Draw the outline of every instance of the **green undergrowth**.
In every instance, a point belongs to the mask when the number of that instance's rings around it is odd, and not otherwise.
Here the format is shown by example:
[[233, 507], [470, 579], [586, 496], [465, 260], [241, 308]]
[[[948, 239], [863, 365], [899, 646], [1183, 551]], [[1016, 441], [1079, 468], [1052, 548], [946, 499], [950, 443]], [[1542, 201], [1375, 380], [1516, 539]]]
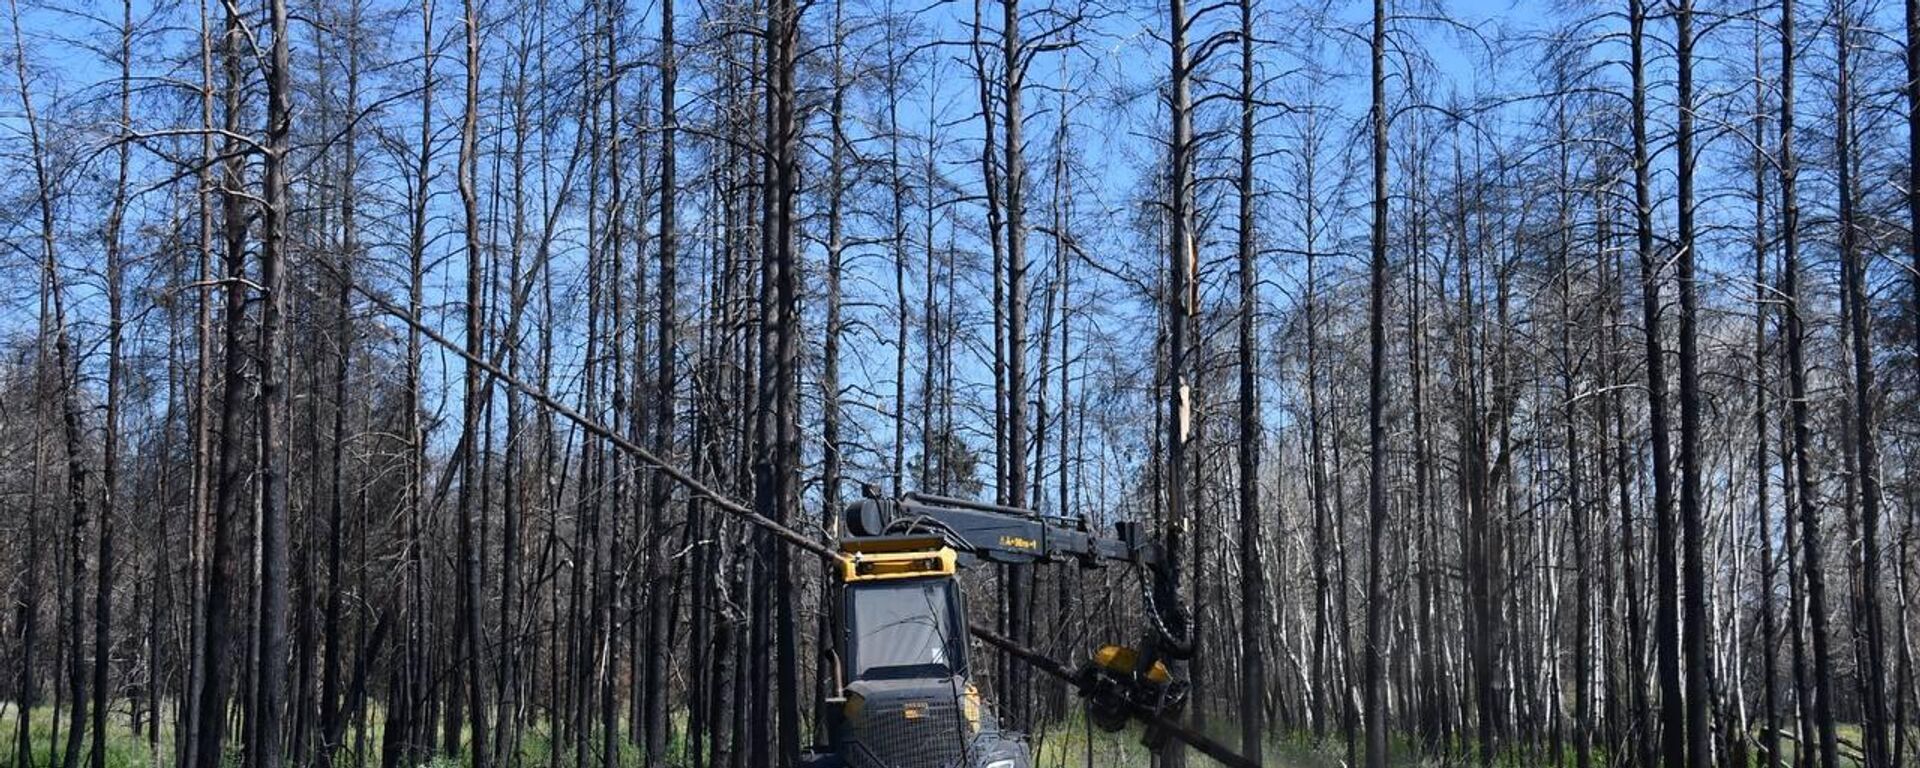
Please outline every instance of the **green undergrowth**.
[[[163, 718], [158, 733], [157, 744], [151, 744], [143, 726], [141, 731], [135, 732], [126, 708], [117, 708], [109, 713], [104, 755], [107, 768], [155, 768], [172, 765], [173, 732]], [[28, 728], [32, 749], [32, 765], [36, 768], [59, 765], [64, 754], [69, 732], [66, 711], [62, 711], [56, 728], [52, 706], [36, 706], [31, 712]], [[17, 704], [0, 704], [0, 768], [27, 768], [17, 765], [20, 713]], [[79, 763], [87, 765], [92, 747], [91, 726], [83, 729], [79, 750]], [[238, 760], [228, 760], [229, 764], [237, 764]]]
[[[1141, 744], [1142, 731], [1137, 724], [1115, 734], [1087, 728], [1083, 716], [1077, 710], [1065, 722], [1048, 726], [1032, 737], [1036, 768], [1077, 768], [1081, 766], [1113, 766], [1117, 768], [1151, 768], [1150, 751]], [[1347, 768], [1346, 745], [1338, 731], [1319, 736], [1308, 731], [1270, 735], [1263, 748], [1263, 765], [1272, 768]], [[1458, 739], [1446, 745], [1436, 754], [1424, 754], [1414, 742], [1397, 736], [1390, 745], [1390, 765], [1394, 768], [1462, 768], [1479, 765], [1476, 742]], [[1571, 743], [1564, 743], [1556, 761], [1545, 744], [1511, 745], [1495, 756], [1492, 764], [1501, 768], [1575, 768], [1577, 761]], [[1858, 758], [1862, 735], [1860, 725], [1844, 723], [1838, 727], [1843, 768], [1858, 768], [1864, 764]], [[1207, 729], [1209, 737], [1237, 749], [1239, 741], [1237, 726], [1229, 723]], [[1756, 732], [1747, 758], [1751, 766], [1757, 768], [1767, 764]], [[1593, 766], [1612, 765], [1611, 755], [1598, 744], [1593, 749]], [[1790, 765], [1794, 763], [1796, 745], [1789, 739], [1781, 739], [1783, 763]], [[1217, 764], [1189, 749], [1189, 765], [1206, 766]], [[1911, 738], [1920, 740], [1920, 730]]]
[[[549, 722], [542, 720], [527, 725], [519, 733], [516, 750], [517, 758], [512, 764], [524, 768], [548, 766], [571, 766], [575, 764], [575, 744], [571, 734], [563, 744], [554, 745], [554, 730]], [[643, 749], [631, 735], [622, 716], [619, 726], [622, 735], [616, 741], [617, 757], [614, 764], [622, 766], [638, 766], [644, 763]], [[672, 736], [668, 744], [669, 764], [678, 764], [686, 754], [684, 741], [685, 725], [684, 718], [676, 713]], [[464, 750], [459, 756], [437, 755], [416, 768], [469, 768], [472, 764], [471, 755]], [[585, 764], [591, 766], [601, 765], [604, 746], [602, 735], [597, 730], [588, 736]], [[370, 722], [368, 765], [377, 765], [379, 760], [379, 718], [375, 717]], [[463, 744], [470, 744], [470, 732], [462, 737]]]
[[[1152, 768], [1150, 751], [1141, 744], [1142, 730], [1137, 724], [1113, 734], [1089, 727], [1082, 711], [1075, 707], [1064, 722], [1052, 723], [1031, 736], [1035, 768], [1077, 768], [1084, 765], [1117, 768]], [[156, 742], [151, 744], [146, 731], [134, 731], [126, 708], [120, 705], [110, 714], [105, 755], [107, 768], [163, 768], [171, 764], [174, 746], [171, 724], [163, 717]], [[1271, 734], [1263, 747], [1263, 765], [1275, 768], [1346, 768], [1346, 744], [1338, 732], [1319, 735], [1307, 732]], [[575, 763], [571, 742], [555, 748], [551, 726], [539, 720], [520, 731], [514, 764], [526, 768], [554, 765], [569, 766]], [[1423, 755], [1413, 742], [1397, 737], [1390, 746], [1391, 768], [1442, 768], [1478, 765], [1473, 743], [1462, 740], [1447, 745], [1441, 755]], [[34, 768], [58, 767], [68, 732], [65, 711], [56, 727], [51, 706], [34, 707], [29, 723]], [[1569, 744], [1556, 764], [1542, 749], [1511, 748], [1495, 758], [1498, 767], [1571, 768], [1576, 764]], [[16, 764], [19, 708], [0, 701], [0, 768], [27, 768]], [[366, 716], [365, 765], [379, 765], [383, 718], [377, 707]], [[668, 750], [670, 765], [687, 761], [685, 712], [678, 712]], [[1842, 724], [1839, 729], [1844, 765], [1854, 766], [1862, 734], [1858, 724]], [[641, 765], [640, 747], [623, 731], [616, 765]], [[1238, 747], [1238, 727], [1230, 722], [1218, 722], [1206, 732], [1219, 743]], [[469, 768], [470, 755], [438, 756], [412, 768]], [[586, 764], [600, 765], [602, 740], [596, 732], [587, 746]], [[235, 768], [240, 764], [237, 743], [230, 737], [223, 765]], [[352, 752], [356, 736], [350, 728], [340, 765], [353, 765]], [[86, 765], [91, 747], [91, 733], [83, 733], [78, 764]], [[1208, 766], [1216, 763], [1190, 749], [1189, 765]], [[1791, 764], [1796, 745], [1789, 739], [1782, 739], [1783, 758]], [[1609, 765], [1608, 757], [1596, 747], [1594, 764]], [[1757, 747], [1750, 758], [1754, 766], [1765, 765]]]
[[[516, 751], [518, 760], [514, 764], [523, 768], [550, 766], [571, 766], [575, 764], [574, 739], [570, 734], [564, 744], [554, 745], [554, 730], [549, 722], [542, 720], [528, 725], [520, 731]], [[643, 747], [627, 728], [623, 708], [619, 722], [620, 736], [616, 741], [617, 757], [614, 764], [621, 766], [638, 766], [644, 763]], [[685, 739], [686, 727], [684, 712], [674, 712], [671, 736], [666, 747], [669, 765], [681, 765], [687, 755]], [[472, 765], [471, 756], [463, 752], [459, 757], [437, 756], [418, 768], [467, 768]], [[601, 765], [604, 746], [603, 736], [596, 730], [588, 736], [585, 764], [591, 766]], [[370, 743], [375, 745], [369, 762], [378, 763], [377, 741], [370, 736]]]
[[[1050, 725], [1031, 737], [1035, 768], [1078, 768], [1082, 766], [1111, 766], [1115, 768], [1151, 768], [1151, 753], [1142, 743], [1143, 730], [1137, 723], [1121, 731], [1109, 733], [1095, 728], [1090, 729], [1082, 712], [1075, 709], [1063, 723]], [[1310, 733], [1270, 734], [1263, 746], [1262, 765], [1272, 768], [1341, 768], [1344, 764], [1344, 745], [1337, 736], [1319, 738]], [[1390, 750], [1392, 768], [1412, 768], [1441, 764], [1419, 760], [1410, 744], [1396, 741]], [[1237, 750], [1239, 739], [1237, 726], [1229, 723], [1206, 729], [1212, 739]], [[1217, 764], [1190, 748], [1188, 763], [1194, 766], [1208, 766]]]
[[[1839, 723], [1836, 727], [1836, 735], [1839, 743], [1840, 763], [1847, 768], [1853, 768], [1864, 765], [1861, 746], [1865, 743], [1863, 727], [1857, 723]], [[1783, 734], [1780, 740], [1783, 762], [1790, 764], [1795, 762], [1799, 746], [1793, 738]], [[1909, 731], [1907, 744], [1912, 745], [1920, 742], [1920, 728], [1915, 728]], [[1791, 732], [1795, 724], [1788, 722], [1782, 725]], [[1762, 764], [1762, 758], [1756, 754], [1754, 761], [1756, 766]], [[1911, 762], [1915, 758], [1910, 754], [1903, 759]], [[1759, 736], [1756, 732], [1755, 739], [1757, 744]]]
[[[125, 709], [118, 707], [109, 715], [105, 755], [107, 768], [168, 768], [173, 763], [174, 745], [171, 724], [163, 716], [156, 745], [150, 745], [146, 730], [135, 732]], [[32, 768], [47, 768], [60, 765], [68, 732], [65, 711], [61, 712], [57, 729], [51, 706], [34, 707], [28, 724], [32, 748]], [[553, 730], [543, 721], [522, 730], [517, 741], [518, 766], [574, 765], [572, 744], [563, 745], [556, 753], [552, 743]], [[0, 701], [0, 768], [28, 768], [17, 763], [19, 708], [13, 704]], [[377, 707], [368, 713], [364, 763], [373, 766], [379, 765], [383, 718]], [[472, 764], [471, 756], [464, 752], [458, 756], [437, 755], [412, 768], [464, 768]], [[641, 750], [622, 730], [622, 738], [618, 739], [618, 765], [641, 765]], [[235, 768], [241, 764], [238, 742], [229, 737], [222, 765]], [[354, 765], [353, 750], [356, 736], [350, 725], [338, 765]], [[87, 766], [91, 747], [91, 726], [83, 729], [78, 763]], [[600, 765], [602, 742], [596, 732], [587, 747], [589, 765]], [[675, 738], [669, 743], [669, 755], [684, 755], [683, 743], [684, 723], [676, 723]]]

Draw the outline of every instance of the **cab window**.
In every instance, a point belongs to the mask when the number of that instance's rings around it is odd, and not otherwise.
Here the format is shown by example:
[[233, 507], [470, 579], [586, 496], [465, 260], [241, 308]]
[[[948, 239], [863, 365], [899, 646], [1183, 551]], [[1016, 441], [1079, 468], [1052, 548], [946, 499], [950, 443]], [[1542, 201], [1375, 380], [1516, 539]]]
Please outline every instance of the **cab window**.
[[953, 617], [952, 582], [947, 579], [918, 579], [914, 580], [862, 585], [848, 590], [848, 629], [851, 649], [850, 660], [854, 679], [901, 678], [935, 676], [945, 677], [955, 674], [955, 650], [962, 639], [957, 635]]

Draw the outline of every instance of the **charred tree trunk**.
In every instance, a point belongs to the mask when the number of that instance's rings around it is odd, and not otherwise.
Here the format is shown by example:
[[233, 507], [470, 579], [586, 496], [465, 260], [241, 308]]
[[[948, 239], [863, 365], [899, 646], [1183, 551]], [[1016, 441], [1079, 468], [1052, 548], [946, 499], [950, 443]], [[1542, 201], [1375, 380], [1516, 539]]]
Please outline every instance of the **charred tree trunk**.
[[269, 25], [272, 36], [267, 85], [266, 136], [262, 205], [261, 282], [264, 289], [257, 366], [259, 371], [260, 501], [257, 566], [260, 580], [259, 657], [254, 681], [258, 692], [258, 710], [249, 714], [250, 734], [249, 759], [256, 768], [277, 768], [284, 760], [282, 722], [286, 710], [285, 661], [287, 656], [289, 523], [287, 489], [290, 466], [283, 432], [289, 423], [285, 339], [290, 286], [287, 261], [289, 249], [288, 221], [292, 212], [288, 189], [292, 102], [287, 0], [269, 0]]
[[250, 467], [244, 462], [247, 442], [243, 434], [249, 350], [245, 341], [247, 286], [245, 263], [248, 230], [244, 156], [240, 152], [241, 55], [242, 36], [240, 19], [230, 9], [224, 26], [224, 126], [229, 136], [222, 150], [221, 194], [225, 305], [221, 321], [223, 329], [223, 372], [217, 435], [217, 461], [208, 587], [201, 621], [206, 639], [201, 665], [205, 679], [197, 703], [198, 740], [193, 750], [197, 768], [219, 768], [222, 762], [232, 675], [230, 630], [232, 594], [239, 580], [239, 527], [242, 523]]
[[[1676, 137], [1678, 195], [1677, 278], [1679, 293], [1679, 393], [1681, 418], [1679, 512], [1681, 522], [1684, 625], [1678, 628], [1684, 664], [1686, 759], [1690, 765], [1707, 765], [1713, 761], [1710, 717], [1713, 708], [1710, 670], [1711, 617], [1708, 610], [1704, 513], [1700, 496], [1705, 471], [1700, 459], [1701, 405], [1695, 275], [1694, 141], [1693, 126], [1693, 0], [1679, 0], [1675, 15], [1678, 105]], [[1650, 360], [1657, 346], [1655, 341], [1658, 308], [1649, 313], [1650, 385], [1656, 392], [1664, 389], [1664, 378], [1654, 378]], [[1678, 727], [1679, 721], [1668, 719], [1667, 727]], [[1669, 572], [1663, 557], [1662, 578]]]
[[1387, 181], [1389, 121], [1386, 98], [1386, 0], [1374, 0], [1371, 47], [1371, 89], [1370, 136], [1372, 144], [1372, 186], [1369, 285], [1369, 397], [1368, 592], [1365, 685], [1366, 759], [1367, 768], [1386, 768], [1388, 756], [1386, 677], [1386, 604], [1384, 538], [1389, 521], [1387, 504], [1386, 363], [1386, 320], [1388, 269], [1387, 235], [1388, 195]]
[[[1258, 301], [1254, 201], [1255, 121], [1253, 0], [1239, 2], [1240, 81], [1238, 174], [1237, 178], [1238, 228], [1238, 438], [1237, 445], [1241, 645], [1241, 683], [1239, 691], [1240, 748], [1242, 755], [1257, 765], [1262, 759], [1267, 677], [1265, 665], [1266, 600], [1265, 567], [1259, 552], [1262, 530], [1259, 484], [1261, 442], [1264, 436], [1260, 421], [1260, 399], [1256, 370], [1258, 364], [1257, 331]], [[1066, 455], [1060, 456], [1064, 478]]]
[[1680, 765], [1687, 759], [1686, 720], [1681, 680], [1678, 564], [1673, 516], [1674, 480], [1671, 459], [1666, 362], [1662, 332], [1659, 263], [1654, 244], [1652, 195], [1648, 140], [1646, 42], [1644, 0], [1629, 0], [1632, 91], [1632, 119], [1636, 249], [1641, 272], [1641, 299], [1654, 484], [1655, 551], [1653, 572], [1656, 588], [1655, 648], [1660, 692], [1661, 756], [1665, 764]]
[[[467, 720], [471, 728], [470, 755], [475, 768], [487, 768], [489, 761], [488, 721], [484, 698], [485, 682], [481, 660], [486, 651], [482, 622], [483, 585], [480, 570], [480, 535], [476, 520], [481, 511], [481, 452], [480, 444], [481, 415], [487, 391], [478, 368], [469, 363], [464, 370], [463, 433], [466, 448], [459, 489], [458, 536], [462, 642], [465, 655], [459, 662], [464, 669]], [[464, 248], [466, 260], [465, 341], [467, 354], [476, 358], [483, 354], [485, 329], [484, 276], [479, 210], [476, 188], [480, 65], [480, 21], [474, 0], [463, 0], [465, 84], [457, 176], [463, 215]], [[457, 743], [457, 731], [449, 740]]]
[[1854, 33], [1852, 11], [1844, 0], [1836, 0], [1834, 17], [1836, 21], [1835, 153], [1838, 176], [1838, 239], [1851, 356], [1851, 427], [1860, 505], [1860, 556], [1855, 631], [1863, 722], [1864, 757], [1868, 768], [1891, 766], [1885, 681], [1885, 646], [1881, 612], [1880, 522], [1883, 492], [1881, 486], [1878, 429], [1868, 293], [1865, 285], [1867, 258], [1861, 251], [1855, 183], [1856, 148], [1853, 133], [1853, 61]]
[[[91, 768], [106, 768], [107, 717], [111, 704], [110, 672], [115, 513], [119, 504], [121, 405], [123, 395], [124, 261], [123, 225], [127, 207], [130, 142], [116, 142], [116, 177], [106, 223], [105, 264], [108, 311], [108, 352], [104, 434], [102, 440], [102, 500], [97, 539], [93, 636], [92, 703], [92, 733], [90, 759]], [[133, 27], [131, 3], [123, 0], [118, 57], [120, 67], [118, 103], [121, 126], [131, 127], [131, 67]]]
[[[1182, 541], [1190, 521], [1188, 507], [1188, 440], [1193, 413], [1188, 350], [1188, 322], [1197, 312], [1197, 253], [1192, 231], [1192, 202], [1194, 146], [1190, 89], [1191, 67], [1187, 45], [1189, 22], [1185, 0], [1169, 0], [1170, 37], [1170, 104], [1171, 134], [1169, 169], [1168, 277], [1163, 300], [1167, 314], [1167, 354], [1164, 492], [1165, 511], [1163, 540], [1168, 560], [1154, 590], [1158, 599], [1177, 599], [1181, 592], [1180, 554], [1184, 551]], [[1186, 761], [1184, 745], [1175, 739], [1155, 750], [1163, 767], [1183, 768]], [[1184, 663], [1171, 663], [1177, 677]]]
[[[1002, 63], [1005, 86], [1003, 95], [1005, 247], [1006, 263], [1006, 393], [1007, 405], [1004, 503], [1015, 506], [1026, 503], [1029, 493], [1029, 442], [1027, 430], [1026, 349], [1027, 304], [1024, 191], [1026, 186], [1024, 152], [1022, 98], [1026, 50], [1022, 47], [1019, 0], [1002, 0]], [[1021, 645], [1032, 645], [1032, 594], [1034, 577], [1031, 565], [1006, 566], [1008, 635]], [[1022, 731], [1032, 725], [1030, 675], [1015, 673], [1006, 682], [1004, 694], [1009, 726]]]
[[[673, 0], [663, 0], [660, 9], [660, 119], [662, 124], [658, 254], [659, 284], [653, 448], [659, 456], [670, 459], [674, 454], [677, 374], [677, 261], [679, 244], [677, 227], [676, 98], [678, 63], [675, 47], [675, 21]], [[645, 764], [658, 765], [665, 761], [670, 728], [666, 663], [673, 604], [667, 593], [671, 579], [665, 559], [671, 555], [665, 546], [653, 543], [646, 555], [649, 568], [647, 575], [648, 642], [644, 651], [645, 677]], [[648, 509], [652, 536], [665, 541], [672, 488], [664, 477], [654, 477]]]
[[1805, 592], [1810, 671], [1796, 662], [1796, 675], [1802, 679], [1801, 691], [1813, 693], [1807, 712], [1817, 730], [1819, 764], [1825, 768], [1838, 768], [1839, 762], [1829, 650], [1830, 638], [1826, 599], [1823, 547], [1811, 454], [1812, 447], [1805, 352], [1806, 329], [1800, 287], [1798, 186], [1798, 166], [1794, 151], [1794, 82], [1796, 66], [1795, 8], [1792, 0], [1783, 0], [1780, 9], [1781, 62], [1779, 160], [1781, 196], [1782, 297], [1786, 312], [1786, 336], [1794, 494], [1799, 524], [1797, 530]]

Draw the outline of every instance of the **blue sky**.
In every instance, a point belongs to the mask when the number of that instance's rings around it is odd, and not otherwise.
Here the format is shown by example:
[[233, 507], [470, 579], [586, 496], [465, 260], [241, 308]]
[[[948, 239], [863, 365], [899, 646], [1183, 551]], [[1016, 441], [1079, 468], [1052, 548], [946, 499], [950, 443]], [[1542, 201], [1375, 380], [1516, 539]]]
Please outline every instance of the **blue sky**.
[[[1029, 70], [1025, 98], [1029, 177], [1029, 224], [1047, 226], [1053, 197], [1052, 148], [1063, 101], [1070, 111], [1072, 229], [1120, 278], [1100, 276], [1081, 266], [1072, 288], [1076, 345], [1068, 354], [1077, 383], [1097, 374], [1135, 379], [1134, 391], [1121, 399], [1143, 408], [1155, 311], [1128, 279], [1152, 280], [1165, 259], [1151, 229], [1135, 225], [1159, 167], [1166, 114], [1153, 89], [1166, 71], [1165, 7], [1158, 3], [1127, 0], [1116, 4], [1027, 2], [1029, 37], [1052, 22], [1047, 11], [1082, 10], [1092, 18], [1076, 32], [1077, 48], [1036, 56]], [[41, 117], [69, 150], [92, 158], [66, 180], [74, 196], [63, 199], [61, 245], [75, 328], [91, 361], [97, 358], [102, 306], [95, 223], [108, 156], [95, 154], [112, 138], [111, 123], [97, 118], [112, 90], [112, 70], [91, 47], [117, 19], [90, 17], [89, 12], [116, 13], [82, 4], [58, 9], [23, 0], [21, 25]], [[939, 170], [962, 195], [941, 205], [935, 245], [964, 249], [975, 266], [959, 278], [975, 323], [987, 315], [983, 213], [976, 197], [979, 188], [977, 87], [964, 60], [973, 3], [891, 1], [894, 12], [912, 12], [926, 39], [946, 43], [926, 49], [899, 118], [907, 131], [939, 134]], [[1537, 46], [1507, 46], [1502, 41], [1539, 40], [1545, 30], [1575, 17], [1617, 12], [1611, 6], [1482, 2], [1396, 3], [1395, 46], [1419, 50], [1421, 66], [1414, 70], [1423, 91], [1441, 99], [1456, 92], [1463, 100], [1539, 91], [1543, 80]], [[1364, 163], [1365, 63], [1363, 34], [1372, 8], [1362, 2], [1330, 2], [1322, 11], [1268, 0], [1259, 4], [1262, 76], [1279, 78], [1265, 91], [1269, 99], [1321, 105], [1328, 143], [1324, 161], [1337, 168]], [[850, 439], [872, 445], [891, 442], [890, 402], [893, 378], [891, 256], [883, 244], [857, 244], [848, 250], [847, 290], [855, 301], [849, 311], [855, 325], [844, 368], [855, 407]], [[442, 310], [432, 317], [458, 339], [457, 299], [463, 292], [449, 140], [458, 108], [460, 65], [457, 48], [446, 51], [436, 66], [443, 77], [434, 119], [441, 132], [430, 258], [439, 265], [429, 277], [429, 302]], [[197, 79], [196, 63], [177, 56], [191, 45], [197, 7], [136, 5], [134, 17], [149, 20], [136, 57], [136, 76], [148, 78], [137, 121], [142, 129], [166, 128], [193, 116], [165, 106], [180, 99], [165, 78]], [[1286, 211], [1284, 189], [1300, 156], [1289, 143], [1299, 126], [1271, 109], [1263, 115], [1264, 149], [1260, 175], [1269, 195], [1262, 207], [1263, 241], [1285, 249], [1297, 235], [1299, 222]], [[0, 322], [16, 333], [32, 328], [37, 307], [26, 220], [8, 222], [7, 289], [0, 297]], [[1712, 28], [1703, 44], [1703, 83], [1737, 83], [1751, 63], [1738, 55], [1753, 35], [1750, 25], [1732, 20]], [[1209, 216], [1220, 187], [1202, 188], [1204, 282], [1210, 298], [1222, 298], [1231, 285], [1231, 228]], [[576, 351], [580, 331], [582, 219], [563, 220], [555, 269], [566, 276], [560, 299], [575, 303], [560, 344]], [[1232, 84], [1238, 52], [1228, 49], [1201, 71], [1227, 79], [1195, 87], [1201, 106], [1197, 124], [1203, 134], [1224, 127], [1233, 114], [1230, 103], [1209, 97]], [[139, 196], [131, 229], [154, 253], [183, 200], [175, 188]], [[9, 177], [23, 179], [24, 124], [10, 86], [0, 114], [0, 140]], [[965, 396], [978, 408], [990, 408], [987, 330], [978, 331], [962, 369]], [[883, 153], [876, 86], [861, 92], [849, 119], [861, 152]], [[389, 180], [400, 158], [365, 141], [367, 193], [396, 205], [398, 187]], [[1277, 255], [1268, 261], [1267, 298], [1277, 309], [1293, 301], [1300, 278], [1297, 261]], [[1037, 231], [1029, 235], [1036, 327], [1054, 256], [1051, 238]], [[394, 265], [404, 263], [393, 243], [369, 238], [371, 264], [366, 270], [389, 296], [399, 296]], [[652, 57], [658, 7], [650, 2], [629, 5], [632, 56]], [[481, 3], [501, 32], [488, 45], [489, 76], [507, 63], [506, 40], [524, 19], [503, 16], [501, 3]], [[884, 200], [871, 186], [861, 192], [851, 236], [873, 235], [883, 227]], [[1482, 116], [1497, 135], [1523, 133], [1536, 108], [1524, 102]], [[383, 56], [398, 58], [418, 48], [418, 19], [410, 12], [395, 22]], [[168, 349], [159, 315], [145, 315], [133, 332], [145, 354], [159, 356]], [[1364, 217], [1351, 209], [1324, 222], [1337, 252], [1341, 241], [1364, 234]], [[402, 62], [373, 79], [368, 100], [402, 89], [415, 65]], [[1727, 164], [1740, 143], [1725, 137], [1709, 141], [1701, 161], [1709, 176]], [[456, 42], [458, 3], [438, 0], [436, 34], [443, 45]], [[1212, 32], [1237, 24], [1236, 10], [1211, 11], [1195, 28], [1196, 47]], [[681, 218], [692, 249], [699, 247], [695, 225], [706, 203], [699, 192], [688, 193]], [[390, 106], [382, 118], [410, 136], [418, 107], [405, 99]], [[431, 381], [449, 382], [461, 375], [454, 357], [436, 353], [427, 360]], [[683, 76], [682, 108], [698, 110], [707, 82], [697, 75]], [[296, 26], [295, 66], [311, 66], [313, 26]], [[708, 9], [680, 4], [682, 45], [700, 35], [694, 28]], [[1215, 135], [1202, 148], [1203, 164], [1226, 158], [1234, 150], [1230, 135]], [[165, 176], [165, 162], [150, 153], [136, 152], [136, 178]], [[1736, 216], [1740, 202], [1708, 195], [1702, 204], [1706, 217]], [[1671, 111], [1663, 63], [1656, 61], [1655, 118]], [[457, 389], [438, 385], [429, 406], [446, 413], [457, 413]], [[1298, 72], [1315, 61], [1333, 77], [1310, 92]], [[1880, 0], [1865, 0], [1856, 7], [1883, 24], [1896, 9]], [[1391, 99], [1405, 104], [1404, 55], [1395, 59]], [[855, 51], [876, 57], [885, 53], [870, 31], [854, 37]], [[881, 2], [848, 2], [847, 17], [855, 20], [885, 9]], [[1710, 86], [1702, 95], [1709, 109], [1738, 103], [1738, 93], [1715, 93]], [[832, 11], [832, 4], [811, 5], [808, 23], [817, 33]], [[1137, 459], [1138, 451], [1119, 444], [1101, 446], [1123, 465]], [[1587, 26], [1588, 35], [1612, 34], [1622, 25], [1617, 16]], [[978, 449], [990, 446], [981, 420], [973, 419], [969, 438]], [[698, 141], [681, 152], [683, 170], [702, 162]], [[1812, 114], [1822, 93], [1817, 81], [1802, 89]], [[564, 40], [548, 53], [560, 61], [579, 54]], [[825, 258], [815, 238], [801, 246], [813, 264]], [[918, 264], [909, 278], [910, 307], [918, 310]], [[822, 183], [818, 151], [810, 159], [808, 184]], [[1621, 56], [1617, 39], [1602, 47], [1596, 58]], [[859, 458], [870, 476], [884, 451]], [[1492, 47], [1516, 49], [1496, 63], [1486, 57]], [[638, 93], [628, 98], [636, 111], [652, 105]], [[629, 86], [638, 90], [651, 75], [640, 69]], [[917, 341], [910, 341], [910, 369], [921, 359]], [[909, 399], [914, 398], [919, 373], [909, 369]], [[904, 150], [910, 158], [926, 150], [915, 139]], [[1352, 188], [1327, 192], [1352, 203]], [[154, 280], [142, 290], [179, 290]], [[824, 66], [825, 49], [817, 49], [811, 66]], [[818, 306], [808, 309], [817, 339]], [[1662, 20], [1651, 27], [1662, 37], [1670, 31]], [[1888, 131], [1884, 116], [1867, 130]], [[1656, 161], [1664, 180], [1671, 158]], [[988, 26], [997, 26], [997, 8], [989, 8]], [[1275, 338], [1274, 351], [1283, 352], [1289, 340]], [[565, 129], [551, 138], [558, 143], [571, 140]], [[566, 378], [561, 386], [571, 392], [578, 382]], [[483, 185], [492, 181], [491, 169], [483, 167]], [[489, 103], [489, 118], [506, 107]], [[694, 286], [697, 273], [683, 278], [683, 286]], [[1271, 420], [1285, 419], [1284, 410], [1275, 408]], [[817, 213], [817, 197], [802, 204]], [[1807, 55], [1823, 55], [1816, 41]], [[1452, 25], [1429, 20], [1444, 14]], [[558, 158], [546, 170], [558, 174]], [[817, 270], [808, 285], [818, 288]], [[573, 30], [549, 30], [558, 37]]]

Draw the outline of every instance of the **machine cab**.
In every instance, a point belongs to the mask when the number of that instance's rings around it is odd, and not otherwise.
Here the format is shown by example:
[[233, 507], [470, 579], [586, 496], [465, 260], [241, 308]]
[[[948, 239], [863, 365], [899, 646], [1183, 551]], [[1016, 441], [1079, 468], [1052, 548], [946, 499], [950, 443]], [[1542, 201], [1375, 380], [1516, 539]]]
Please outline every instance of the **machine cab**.
[[1023, 768], [1028, 762], [1024, 744], [999, 733], [971, 680], [967, 653], [969, 638], [961, 588], [955, 577], [959, 556], [936, 536], [854, 538], [841, 542], [847, 558], [840, 563], [837, 644], [841, 697], [828, 714], [837, 764], [860, 768]]
[[848, 557], [840, 566], [839, 645], [842, 685], [861, 680], [929, 680], [967, 677], [967, 613], [955, 576], [959, 557], [939, 539], [922, 536], [887, 536], [845, 540], [840, 546]]
[[950, 574], [847, 583], [844, 592], [844, 660], [846, 681], [867, 680], [942, 679], [968, 677], [967, 636], [962, 599], [956, 580]]
[[[1185, 682], [1173, 678], [1159, 658], [1189, 659], [1193, 645], [1186, 632], [1191, 622], [1166, 577], [1164, 549], [1136, 523], [1118, 522], [1111, 537], [1096, 532], [1087, 518], [1046, 515], [1023, 509], [923, 494], [885, 500], [869, 488], [864, 498], [843, 509], [831, 599], [834, 627], [830, 665], [835, 692], [822, 712], [831, 742], [807, 753], [806, 765], [854, 768], [1029, 768], [1032, 757], [1023, 734], [1001, 730], [973, 682], [967, 656], [970, 637], [957, 571], [961, 564], [990, 563], [1011, 565], [1074, 562], [1087, 569], [1122, 561], [1153, 571], [1155, 588], [1148, 601], [1156, 634], [1143, 638], [1140, 651], [1120, 646], [1105, 646], [1070, 682], [1089, 698], [1089, 711], [1103, 728], [1116, 729], [1138, 714], [1176, 719], [1185, 698]], [[1006, 640], [983, 632], [982, 638], [1004, 649], [1015, 650]], [[1167, 732], [1148, 729], [1150, 745]]]

